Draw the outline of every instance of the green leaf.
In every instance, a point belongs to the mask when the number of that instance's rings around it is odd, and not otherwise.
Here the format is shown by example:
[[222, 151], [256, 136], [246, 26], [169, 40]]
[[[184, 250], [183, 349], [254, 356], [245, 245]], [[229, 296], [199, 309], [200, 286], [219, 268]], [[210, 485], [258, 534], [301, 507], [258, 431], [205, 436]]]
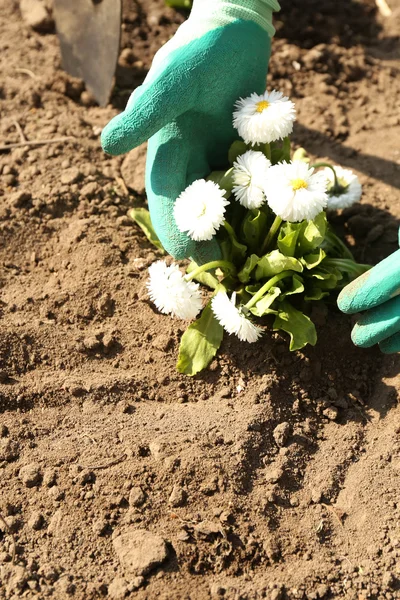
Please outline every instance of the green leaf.
[[128, 211], [128, 215], [142, 230], [150, 242], [161, 251], [165, 252], [165, 251], [155, 231], [151, 221], [150, 214], [148, 210], [143, 208], [133, 208]]
[[195, 375], [207, 367], [216, 354], [221, 344], [223, 337], [223, 328], [216, 319], [212, 311], [211, 302], [209, 302], [204, 309], [199, 319], [190, 325], [182, 337], [179, 352], [177, 367], [178, 372], [191, 376]]
[[251, 273], [258, 263], [260, 259], [260, 257], [255, 254], [253, 254], [249, 257], [248, 257], [245, 264], [241, 270], [238, 274], [238, 279], [243, 283], [245, 283], [249, 281], [251, 277]]
[[267, 221], [267, 215], [259, 210], [255, 210], [253, 211], [248, 211], [243, 223], [242, 230], [243, 239], [249, 248], [254, 251], [260, 247], [260, 240], [265, 232]]
[[320, 246], [324, 239], [326, 233], [327, 221], [325, 212], [321, 212], [313, 221], [302, 221], [302, 228], [298, 240], [297, 256], [301, 256], [311, 252]]
[[[220, 244], [223, 252], [224, 258], [225, 259], [236, 264], [241, 264], [245, 258], [247, 253], [247, 246], [239, 242], [236, 236], [234, 229], [230, 225], [226, 220], [224, 229], [222, 233], [225, 238]], [[226, 235], [228, 238], [228, 240], [226, 239]]]
[[262, 287], [262, 283], [259, 283], [255, 284], [251, 284], [246, 286], [245, 289], [247, 293], [251, 295], [255, 295], [261, 288]]
[[256, 280], [258, 280], [271, 277], [286, 270], [292, 270], [298, 272], [303, 272], [303, 266], [300, 261], [292, 257], [287, 257], [278, 250], [274, 250], [260, 259], [257, 266], [256, 273]]
[[262, 299], [258, 301], [254, 307], [250, 308], [250, 312], [255, 316], [260, 317], [266, 314], [278, 314], [277, 311], [270, 308], [271, 306], [281, 293], [281, 289], [278, 287], [272, 287]]
[[310, 319], [309, 317], [296, 309], [287, 301], [283, 301], [279, 306], [278, 314], [275, 319], [273, 329], [276, 330], [282, 330], [288, 333], [291, 339], [290, 344], [290, 350], [292, 351], [301, 349], [308, 344], [315, 346], [317, 339], [317, 335], [314, 323]]
[[297, 275], [293, 275], [293, 276], [290, 281], [290, 278], [285, 279], [282, 283], [286, 283], [291, 281], [291, 285], [285, 288], [284, 294], [283, 292], [281, 296], [282, 301], [286, 296], [298, 294], [303, 292], [305, 288], [304, 287], [303, 278]]
[[234, 186], [233, 177], [233, 168], [231, 168], [227, 171], [214, 171], [207, 177], [207, 181], [212, 181], [217, 184], [220, 188], [225, 190], [226, 193], [225, 196], [227, 199], [231, 194]]
[[304, 300], [308, 302], [311, 301], [318, 301], [327, 296], [329, 296], [329, 291], [324, 291], [320, 288], [316, 286], [310, 286], [309, 290], [308, 290], [304, 296]]
[[[219, 282], [217, 278], [213, 276], [210, 272], [204, 272], [193, 278], [200, 283], [212, 289], [216, 289], [219, 284]], [[188, 266], [186, 272], [189, 274], [199, 267], [196, 262], [192, 261]]]
[[305, 255], [300, 259], [303, 265], [309, 270], [313, 269], [314, 268], [320, 264], [326, 256], [325, 252], [320, 247], [318, 251], [319, 252], [316, 252]]
[[192, 0], [165, 0], [167, 6], [175, 8], [191, 8], [192, 6]]
[[233, 165], [233, 164], [237, 159], [240, 155], [244, 154], [248, 149], [247, 144], [244, 142], [239, 140], [235, 140], [230, 147], [228, 154], [228, 159], [230, 164]]
[[331, 290], [335, 289], [338, 285], [338, 281], [341, 281], [343, 277], [341, 273], [338, 269], [334, 268], [324, 268], [323, 263], [317, 268], [312, 270], [309, 274], [310, 277], [315, 278], [319, 280], [318, 287], [325, 290]]
[[302, 223], [295, 223], [285, 222], [281, 227], [279, 232], [277, 244], [280, 251], [286, 256], [295, 256], [298, 237], [299, 237], [302, 227]]

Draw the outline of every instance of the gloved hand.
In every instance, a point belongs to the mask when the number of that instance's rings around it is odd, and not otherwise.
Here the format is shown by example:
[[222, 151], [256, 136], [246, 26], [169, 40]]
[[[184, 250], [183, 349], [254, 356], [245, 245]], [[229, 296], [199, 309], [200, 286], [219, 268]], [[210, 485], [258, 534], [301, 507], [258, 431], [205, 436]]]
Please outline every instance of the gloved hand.
[[220, 250], [216, 240], [196, 243], [177, 229], [173, 215], [174, 202], [183, 190], [195, 180], [208, 176], [210, 172], [226, 166], [228, 149], [237, 136], [232, 126], [232, 116], [235, 102], [241, 97], [264, 92], [270, 51], [270, 38], [274, 32], [271, 22], [273, 10], [279, 10], [278, 0], [195, 0], [189, 19], [178, 29], [175, 36], [158, 51], [144, 83], [132, 94], [124, 111], [109, 122], [102, 132], [102, 144], [105, 151], [114, 155], [125, 153], [149, 139], [146, 172], [146, 187], [152, 222], [165, 249], [177, 259], [190, 257], [200, 264], [220, 258]]
[[[400, 352], [400, 249], [358, 278], [343, 289], [338, 298], [338, 306], [343, 312], [351, 314], [364, 311], [368, 311], [358, 320], [352, 332], [352, 340], [357, 346], [366, 347], [379, 343], [380, 349], [385, 353]], [[400, 243], [400, 230], [399, 232], [399, 245]]]

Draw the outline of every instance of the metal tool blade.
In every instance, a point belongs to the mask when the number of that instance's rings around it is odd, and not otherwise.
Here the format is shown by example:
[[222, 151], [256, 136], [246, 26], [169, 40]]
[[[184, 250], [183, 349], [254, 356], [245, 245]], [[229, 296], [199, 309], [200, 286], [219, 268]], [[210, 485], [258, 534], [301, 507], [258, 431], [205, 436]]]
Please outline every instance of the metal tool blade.
[[113, 79], [119, 52], [121, 31], [121, 0], [54, 0], [54, 16], [61, 49], [63, 68], [73, 76], [81, 78], [85, 81], [87, 88], [101, 106], [105, 106], [108, 102], [113, 83]]

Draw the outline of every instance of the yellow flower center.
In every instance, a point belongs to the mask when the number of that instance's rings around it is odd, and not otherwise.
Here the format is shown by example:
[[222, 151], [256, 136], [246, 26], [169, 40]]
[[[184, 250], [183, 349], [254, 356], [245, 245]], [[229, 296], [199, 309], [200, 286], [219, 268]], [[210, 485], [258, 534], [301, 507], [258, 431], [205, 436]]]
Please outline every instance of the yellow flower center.
[[256, 104], [256, 112], [261, 113], [265, 110], [270, 106], [270, 103], [264, 100], [265, 101], [261, 101]]
[[296, 191], [303, 188], [306, 189], [307, 189], [308, 185], [306, 181], [304, 179], [298, 178], [293, 180], [292, 179], [291, 183], [293, 190]]

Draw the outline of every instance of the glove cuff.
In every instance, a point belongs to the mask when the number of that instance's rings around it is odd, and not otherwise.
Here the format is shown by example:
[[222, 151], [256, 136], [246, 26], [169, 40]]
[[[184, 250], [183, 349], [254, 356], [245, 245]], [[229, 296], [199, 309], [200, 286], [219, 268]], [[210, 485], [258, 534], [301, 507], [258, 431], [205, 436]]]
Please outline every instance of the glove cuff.
[[217, 26], [222, 26], [239, 19], [252, 21], [258, 24], [268, 33], [270, 37], [273, 37], [275, 30], [272, 24], [272, 13], [281, 9], [277, 0], [194, 0], [190, 18], [213, 20]]

